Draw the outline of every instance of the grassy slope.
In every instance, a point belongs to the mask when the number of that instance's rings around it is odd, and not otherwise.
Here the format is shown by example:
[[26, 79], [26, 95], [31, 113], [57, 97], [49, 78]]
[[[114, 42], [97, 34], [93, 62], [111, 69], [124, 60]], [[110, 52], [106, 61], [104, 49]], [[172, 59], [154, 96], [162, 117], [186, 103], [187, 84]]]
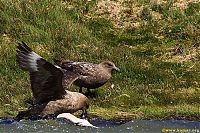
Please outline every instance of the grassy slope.
[[[0, 0], [0, 57], [0, 111], [0, 116], [14, 116], [18, 111], [26, 108], [26, 104], [23, 101], [31, 96], [28, 74], [20, 69], [15, 62], [16, 46], [17, 42], [24, 41], [38, 53], [51, 62], [54, 58], [93, 62], [97, 63], [103, 60], [113, 60], [121, 70], [121, 74], [115, 74], [109, 83], [99, 89], [96, 98], [91, 100], [90, 112], [95, 115], [102, 116], [108, 118], [121, 117], [146, 118], [166, 118], [171, 116], [175, 117], [180, 116], [199, 118], [200, 116], [199, 108], [200, 104], [200, 70], [199, 54], [200, 32], [200, 3], [189, 4], [186, 9], [181, 9], [173, 7], [173, 3], [164, 3], [160, 4], [146, 1], [128, 2], [120, 3], [126, 8], [121, 10], [115, 17], [110, 16], [109, 7], [104, 7], [102, 13], [96, 5], [100, 2], [63, 2], [59, 0], [53, 0], [49, 2], [46, 0], [36, 2], [28, 1]], [[114, 89], [110, 86], [114, 83]], [[76, 87], [71, 88], [76, 90]], [[135, 8], [139, 10], [134, 11]]]

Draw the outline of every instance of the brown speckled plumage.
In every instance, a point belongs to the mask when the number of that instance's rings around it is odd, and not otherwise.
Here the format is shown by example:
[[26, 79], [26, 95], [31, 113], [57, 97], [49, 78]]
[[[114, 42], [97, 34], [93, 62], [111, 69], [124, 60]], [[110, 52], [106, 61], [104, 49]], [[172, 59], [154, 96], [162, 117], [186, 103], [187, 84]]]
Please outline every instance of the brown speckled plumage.
[[105, 84], [111, 77], [113, 71], [119, 71], [119, 68], [116, 67], [114, 63], [110, 61], [106, 61], [102, 62], [99, 64], [94, 64], [86, 62], [79, 62], [67, 61], [63, 61], [55, 60], [55, 63], [62, 68], [66, 70], [68, 70], [80, 75], [82, 75], [73, 83], [76, 85], [80, 87], [80, 93], [82, 90], [81, 88], [84, 87], [88, 89], [93, 89], [98, 88]]
[[19, 112], [19, 113], [16, 118], [21, 119], [25, 117], [38, 116], [45, 117], [46, 115], [53, 114], [57, 115], [60, 113], [73, 113], [79, 110], [83, 110], [83, 113], [85, 113], [89, 106], [89, 101], [87, 97], [80, 93], [76, 92], [72, 92], [67, 90], [70, 86], [70, 85], [80, 76], [70, 71], [66, 70], [65, 70], [57, 66], [55, 66], [45, 60], [40, 56], [31, 50], [26, 44], [22, 42], [22, 44], [17, 45], [17, 61], [20, 67], [24, 70], [29, 72], [30, 75], [32, 94], [33, 92], [34, 102], [36, 104], [26, 111]]

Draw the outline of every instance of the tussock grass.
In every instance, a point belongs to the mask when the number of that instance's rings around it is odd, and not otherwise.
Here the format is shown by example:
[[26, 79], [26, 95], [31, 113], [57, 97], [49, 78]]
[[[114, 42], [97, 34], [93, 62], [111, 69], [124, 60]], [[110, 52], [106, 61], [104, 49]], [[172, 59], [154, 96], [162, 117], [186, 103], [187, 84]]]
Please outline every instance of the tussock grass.
[[[123, 112], [127, 112], [137, 118], [161, 118], [173, 114], [179, 114], [188, 116], [193, 115], [200, 117], [199, 109], [200, 93], [199, 87], [200, 79], [199, 46], [200, 40], [200, 17], [199, 13], [200, 9], [200, 2], [189, 3], [184, 8], [176, 7], [177, 3], [170, 2], [158, 3], [151, 1], [112, 1], [105, 6], [101, 1], [83, 1], [83, 2], [55, 0], [50, 1], [46, 0], [41, 1], [1, 0], [0, 5], [0, 83], [0, 100], [1, 116], [14, 116], [18, 111], [27, 107], [23, 101], [31, 97], [29, 78], [27, 73], [21, 70], [16, 63], [15, 58], [15, 53], [17, 43], [23, 41], [27, 43], [34, 50], [50, 62], [54, 59], [66, 59], [80, 61], [87, 61], [97, 63], [103, 60], [112, 60], [121, 69], [121, 73], [116, 73], [111, 80], [97, 91], [98, 96], [91, 100], [91, 113], [99, 115], [108, 111], [108, 118], [120, 116]], [[194, 108], [191, 110], [185, 109], [184, 105]], [[114, 10], [109, 9], [114, 5]], [[76, 90], [75, 85], [71, 90]], [[114, 87], [110, 86], [114, 83]]]

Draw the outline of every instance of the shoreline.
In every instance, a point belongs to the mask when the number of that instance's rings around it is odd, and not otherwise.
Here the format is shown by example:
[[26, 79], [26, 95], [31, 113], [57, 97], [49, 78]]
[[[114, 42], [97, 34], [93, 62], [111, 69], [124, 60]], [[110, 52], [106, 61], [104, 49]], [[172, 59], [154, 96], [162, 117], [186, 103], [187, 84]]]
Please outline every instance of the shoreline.
[[[164, 118], [136, 118], [125, 116], [127, 117], [120, 117], [120, 116], [117, 118], [105, 119], [107, 120], [116, 121], [123, 121], [121, 122], [125, 121], [128, 122], [128, 121], [137, 120], [156, 120], [160, 121], [171, 120], [180, 120], [191, 121], [195, 121], [200, 122], [200, 116], [188, 116], [176, 115], [178, 116], [172, 115], [170, 115]], [[104, 119], [106, 118], [102, 118], [101, 116], [92, 115], [91, 114], [92, 118], [97, 118]]]
[[[90, 115], [90, 118], [88, 119], [97, 119], [111, 121], [116, 123], [123, 124], [130, 121], [139, 120], [147, 120], [160, 121], [173, 120], [177, 121], [175, 120], [186, 121], [193, 121], [200, 122], [200, 117], [196, 116], [173, 116], [173, 115], [163, 118], [140, 118], [142, 119], [138, 118], [126, 117], [122, 117], [107, 119], [103, 118], [99, 116], [94, 115]], [[45, 118], [31, 119], [32, 118], [28, 119], [24, 119], [27, 120], [38, 120], [45, 119], [43, 120], [48, 119], [46, 120], [53, 119], [57, 119], [54, 117], [47, 117], [49, 118]], [[15, 120], [15, 117], [0, 117], [0, 120], [11, 119]]]
[[120, 109], [114, 108], [108, 108], [110, 109], [97, 107], [94, 106], [93, 109], [90, 109], [89, 112], [91, 115], [92, 116], [99, 117], [105, 119], [114, 120], [121, 119], [125, 119], [130, 120], [128, 119], [135, 120], [133, 119], [146, 120], [183, 120], [196, 121], [200, 121], [200, 117], [199, 106], [198, 104], [194, 105], [190, 105], [184, 104], [183, 105], [165, 106], [141, 106], [138, 108], [126, 109], [118, 108]]
[[[200, 121], [200, 119], [199, 104], [191, 105], [185, 104], [182, 104], [178, 105], [174, 105], [158, 106], [154, 105], [152, 106], [148, 106], [132, 107], [131, 109], [123, 108], [109, 107], [111, 108], [105, 108], [94, 105], [91, 105], [91, 106], [88, 111], [89, 115], [89, 118], [98, 118], [106, 120], [122, 121], [139, 120], [181, 120], [196, 121]], [[3, 107], [1, 107], [0, 118], [13, 118], [18, 114], [19, 108], [14, 108], [10, 110], [6, 110], [5, 111]], [[77, 111], [79, 112], [73, 113], [73, 114], [78, 117], [80, 116], [81, 112], [82, 111]], [[28, 109], [27, 108], [23, 108], [23, 110], [21, 106], [20, 111]]]

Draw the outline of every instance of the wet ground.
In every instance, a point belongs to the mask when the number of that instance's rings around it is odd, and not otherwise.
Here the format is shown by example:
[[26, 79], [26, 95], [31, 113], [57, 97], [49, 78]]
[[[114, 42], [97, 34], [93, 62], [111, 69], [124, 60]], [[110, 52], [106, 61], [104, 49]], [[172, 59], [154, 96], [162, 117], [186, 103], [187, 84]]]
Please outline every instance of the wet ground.
[[5, 119], [0, 119], [0, 133], [23, 133], [21, 132], [26, 133], [35, 132], [39, 133], [46, 132], [50, 133], [61, 132], [67, 132], [72, 133], [76, 132], [87, 133], [96, 133], [94, 132], [103, 133], [107, 133], [105, 132], [114, 133], [122, 132], [125, 133], [146, 133], [175, 132], [196, 133], [200, 132], [200, 122], [198, 121], [175, 120], [140, 120], [122, 121], [124, 120], [116, 121], [112, 121], [100, 119], [95, 118], [91, 120], [91, 123], [95, 126], [100, 127], [96, 129], [89, 127], [83, 127], [77, 126], [64, 119], [58, 119], [52, 120], [54, 119], [46, 120], [22, 120], [18, 122], [11, 118], [3, 118]]

